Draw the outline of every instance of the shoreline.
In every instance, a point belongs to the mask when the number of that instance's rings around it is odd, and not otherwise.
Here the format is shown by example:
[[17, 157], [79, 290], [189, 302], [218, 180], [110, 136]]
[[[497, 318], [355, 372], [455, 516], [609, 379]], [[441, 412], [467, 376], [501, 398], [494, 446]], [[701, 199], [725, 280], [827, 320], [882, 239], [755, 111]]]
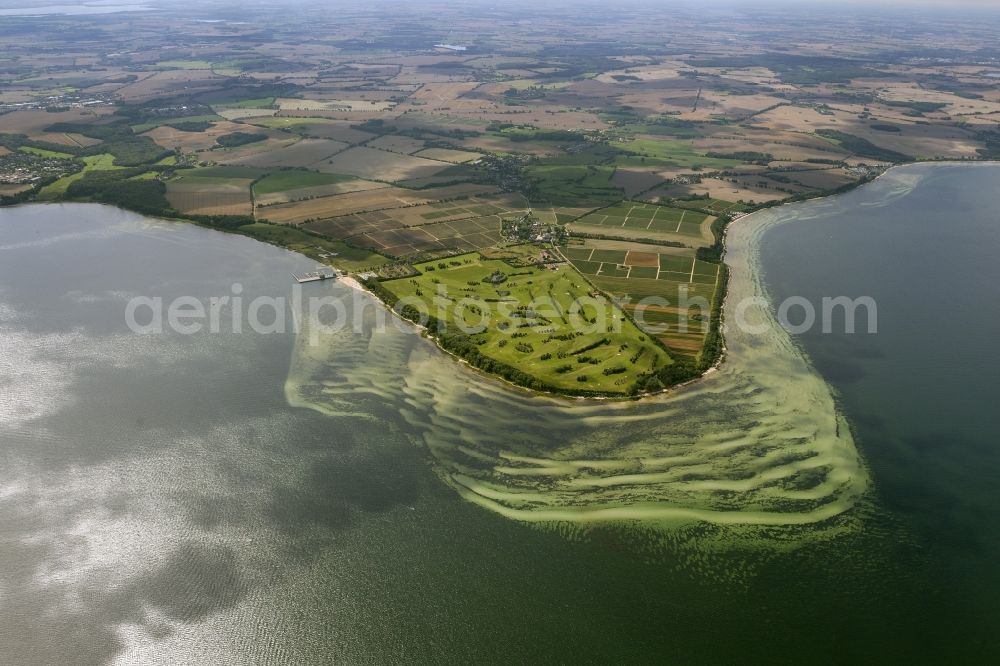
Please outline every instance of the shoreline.
[[[482, 370], [440, 345], [437, 336], [431, 334], [427, 327], [403, 317], [374, 292], [358, 281], [352, 278], [349, 287], [362, 291], [371, 297], [395, 317], [411, 326], [425, 339], [432, 343], [435, 348], [459, 364], [472, 371], [508, 387], [514, 388], [533, 396], [582, 403], [588, 402], [632, 404], [650, 402], [656, 399], [669, 398], [703, 382], [707, 378], [718, 372], [726, 363], [729, 350], [725, 333], [725, 323], [731, 289], [728, 279], [721, 297], [720, 320], [718, 324], [721, 343], [721, 349], [717, 359], [708, 367], [696, 376], [653, 393], [644, 393], [628, 396], [606, 395], [572, 395], [526, 387], [494, 374]], [[793, 205], [827, 199], [854, 191], [875, 181], [895, 169], [921, 163], [908, 163], [891, 167], [872, 179], [860, 183], [846, 191], [787, 202], [759, 209], [735, 219], [725, 226], [721, 238], [723, 252], [720, 262], [732, 268], [726, 261], [729, 255], [729, 237], [731, 229], [738, 223], [764, 213], [774, 213]], [[966, 164], [965, 162], [935, 162], [933, 164]]]
[[[615, 402], [625, 404], [643, 403], [676, 395], [702, 382], [725, 366], [730, 350], [726, 333], [726, 321], [731, 299], [731, 284], [728, 280], [722, 295], [718, 326], [721, 346], [718, 358], [707, 368], [698, 375], [657, 392], [632, 395], [573, 395], [527, 387], [476, 367], [463, 358], [442, 347], [436, 336], [431, 334], [426, 327], [402, 317], [373, 291], [350, 274], [337, 277], [337, 281], [350, 288], [367, 294], [393, 315], [410, 325], [439, 350], [463, 366], [506, 386], [514, 388], [533, 396], [552, 398], [577, 403], [592, 401], [599, 403]], [[766, 213], [775, 215], [793, 205], [817, 202], [855, 191], [879, 180], [889, 173], [904, 168], [918, 166], [986, 166], [1000, 164], [997, 160], [956, 161], [935, 161], [907, 162], [892, 166], [873, 178], [859, 183], [847, 190], [800, 199], [762, 208], [735, 219], [725, 226], [721, 238], [723, 253], [720, 261], [732, 270], [733, 266], [729, 263], [731, 231], [736, 227], [745, 227], [746, 221]], [[171, 222], [183, 222], [223, 233], [239, 235], [313, 259], [302, 252], [237, 231], [213, 226], [182, 217], [172, 217], [150, 214], [115, 205], [96, 202], [74, 201], [56, 201], [46, 202], [29, 200], [1, 206], [0, 209], [34, 205], [91, 204], [102, 206], [108, 205], [135, 214]]]
[[[352, 287], [365, 292], [394, 315], [420, 332], [422, 337], [433, 343], [434, 347], [466, 368], [503, 385], [514, 388], [533, 396], [549, 398], [576, 403], [613, 403], [628, 404], [649, 403], [659, 399], [668, 399], [701, 384], [708, 378], [719, 372], [728, 362], [729, 349], [726, 327], [727, 314], [731, 307], [731, 282], [727, 280], [720, 310], [719, 332], [721, 340], [721, 351], [714, 363], [697, 376], [654, 393], [643, 393], [632, 396], [575, 396], [525, 387], [494, 374], [481, 370], [462, 358], [443, 348], [432, 334], [425, 327], [402, 317], [373, 292], [354, 279]], [[765, 207], [732, 220], [723, 231], [721, 239], [723, 250], [722, 261], [731, 271], [733, 267], [728, 261], [730, 254], [730, 234], [736, 226], [743, 228], [751, 218], [757, 218], [765, 214], [778, 215], [795, 205], [813, 203], [852, 193], [878, 181], [891, 172], [913, 167], [997, 165], [1000, 161], [992, 160], [971, 161], [949, 160], [910, 162], [892, 166], [876, 176], [843, 191], [790, 201], [774, 206]], [[754, 275], [755, 280], [762, 283], [762, 275]], [[770, 304], [770, 299], [765, 290], [765, 297]], [[762, 232], [776, 225], [768, 225]], [[802, 352], [807, 361], [809, 357]]]

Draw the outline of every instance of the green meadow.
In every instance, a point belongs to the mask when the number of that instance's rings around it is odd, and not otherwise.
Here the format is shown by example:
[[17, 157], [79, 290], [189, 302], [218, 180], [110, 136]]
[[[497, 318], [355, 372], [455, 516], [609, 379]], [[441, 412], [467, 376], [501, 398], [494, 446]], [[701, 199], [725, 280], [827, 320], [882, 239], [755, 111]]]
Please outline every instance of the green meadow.
[[85, 165], [84, 169], [76, 173], [64, 177], [46, 186], [39, 191], [38, 198], [42, 200], [49, 200], [57, 198], [65, 194], [67, 188], [74, 182], [81, 179], [89, 172], [103, 170], [115, 170], [124, 168], [114, 165], [114, 156], [108, 153], [81, 158]]
[[56, 159], [73, 159], [74, 155], [61, 152], [26, 146], [21, 146], [19, 150], [26, 153], [42, 157]]
[[560, 390], [628, 394], [650, 374], [674, 363], [666, 351], [635, 326], [611, 301], [593, 290], [585, 278], [567, 264], [554, 270], [541, 267], [516, 268], [503, 261], [484, 259], [478, 252], [415, 265], [419, 275], [385, 282], [381, 285], [404, 304], [413, 306], [441, 322], [450, 335], [465, 334], [484, 356], [517, 369], [546, 385]]
[[690, 168], [699, 166], [707, 168], [720, 169], [740, 165], [741, 161], [732, 159], [712, 158], [694, 150], [690, 142], [679, 140], [636, 138], [619, 145], [618, 148], [628, 153], [616, 159], [618, 166], [674, 166]]

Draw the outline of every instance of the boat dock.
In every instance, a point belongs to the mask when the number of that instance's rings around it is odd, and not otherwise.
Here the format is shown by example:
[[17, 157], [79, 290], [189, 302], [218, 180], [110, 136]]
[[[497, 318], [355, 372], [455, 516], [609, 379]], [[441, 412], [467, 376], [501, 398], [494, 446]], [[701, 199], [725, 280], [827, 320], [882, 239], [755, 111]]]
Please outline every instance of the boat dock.
[[320, 267], [313, 271], [300, 275], [293, 274], [293, 276], [298, 283], [304, 283], [334, 279], [336, 278], [336, 272], [333, 268]]

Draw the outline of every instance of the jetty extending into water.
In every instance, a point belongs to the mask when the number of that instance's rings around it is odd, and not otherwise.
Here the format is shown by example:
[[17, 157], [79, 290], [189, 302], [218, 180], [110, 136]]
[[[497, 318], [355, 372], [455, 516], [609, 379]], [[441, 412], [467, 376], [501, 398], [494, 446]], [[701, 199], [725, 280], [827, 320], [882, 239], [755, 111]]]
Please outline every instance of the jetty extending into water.
[[304, 283], [334, 279], [337, 277], [335, 269], [324, 267], [320, 267], [313, 271], [300, 275], [292, 274], [298, 283]]

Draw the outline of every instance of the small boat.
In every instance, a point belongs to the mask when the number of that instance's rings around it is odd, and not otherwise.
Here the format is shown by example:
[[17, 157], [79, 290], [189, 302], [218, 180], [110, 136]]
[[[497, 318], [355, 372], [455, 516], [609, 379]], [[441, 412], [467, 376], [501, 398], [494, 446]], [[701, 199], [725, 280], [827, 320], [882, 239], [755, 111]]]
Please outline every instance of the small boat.
[[317, 269], [317, 270], [300, 275], [292, 274], [298, 283], [303, 283], [326, 280], [335, 279], [336, 277], [336, 273], [334, 269], [322, 268]]

